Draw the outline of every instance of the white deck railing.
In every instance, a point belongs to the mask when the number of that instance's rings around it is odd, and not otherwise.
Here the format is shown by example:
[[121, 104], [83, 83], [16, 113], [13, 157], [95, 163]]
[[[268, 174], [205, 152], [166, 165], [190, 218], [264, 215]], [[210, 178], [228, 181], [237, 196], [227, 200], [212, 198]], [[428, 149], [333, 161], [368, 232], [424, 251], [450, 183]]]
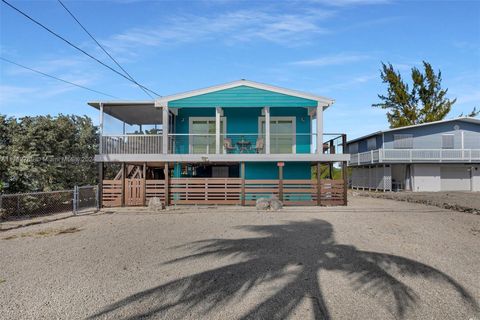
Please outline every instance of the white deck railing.
[[128, 134], [126, 135], [102, 135], [100, 141], [100, 154], [162, 154], [162, 135], [142, 134]]
[[352, 154], [351, 155], [350, 165], [356, 165], [380, 163], [399, 162], [469, 162], [480, 161], [480, 149], [377, 149], [365, 152]]
[[[266, 142], [264, 137], [257, 133], [242, 133], [226, 134], [222, 133], [220, 136], [219, 151], [216, 150], [216, 138], [215, 134], [168, 134], [168, 148], [164, 151], [163, 144], [163, 136], [160, 134], [136, 134], [102, 135], [100, 139], [99, 154], [105, 155], [112, 154], [197, 154], [214, 154], [218, 152], [220, 154], [231, 154], [268, 153], [266, 149]], [[300, 133], [293, 134], [270, 134], [270, 154], [295, 154], [316, 153], [316, 133], [306, 134]], [[321, 153], [343, 153], [342, 143], [347, 139], [343, 139], [341, 134], [323, 133], [325, 141]]]

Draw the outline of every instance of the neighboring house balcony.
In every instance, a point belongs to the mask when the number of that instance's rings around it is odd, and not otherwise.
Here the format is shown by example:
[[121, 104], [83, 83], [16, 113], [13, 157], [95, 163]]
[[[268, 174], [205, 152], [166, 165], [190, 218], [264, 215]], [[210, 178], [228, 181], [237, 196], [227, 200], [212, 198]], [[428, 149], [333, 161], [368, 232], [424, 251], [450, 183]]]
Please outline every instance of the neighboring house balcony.
[[480, 162], [480, 149], [376, 149], [365, 152], [352, 154], [349, 163], [350, 166], [356, 166], [383, 163], [463, 163]]

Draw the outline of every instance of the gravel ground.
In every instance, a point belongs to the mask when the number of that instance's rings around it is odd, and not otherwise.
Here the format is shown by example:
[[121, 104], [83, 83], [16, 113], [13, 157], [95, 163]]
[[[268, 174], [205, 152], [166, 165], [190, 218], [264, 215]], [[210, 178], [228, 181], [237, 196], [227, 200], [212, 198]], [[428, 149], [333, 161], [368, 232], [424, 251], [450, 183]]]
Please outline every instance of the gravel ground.
[[279, 319], [480, 319], [480, 217], [417, 204], [353, 196], [348, 207], [322, 208], [288, 208], [278, 212], [257, 212], [251, 208], [187, 208], [169, 211], [165, 214], [152, 214], [140, 209], [82, 216], [0, 232], [0, 318], [5, 319], [132, 319], [142, 318], [175, 319], [234, 319], [238, 318]]
[[404, 201], [423, 204], [436, 206], [442, 208], [471, 213], [480, 215], [480, 192], [380, 192], [358, 191], [354, 191], [351, 193], [363, 196], [395, 200], [400, 201]]

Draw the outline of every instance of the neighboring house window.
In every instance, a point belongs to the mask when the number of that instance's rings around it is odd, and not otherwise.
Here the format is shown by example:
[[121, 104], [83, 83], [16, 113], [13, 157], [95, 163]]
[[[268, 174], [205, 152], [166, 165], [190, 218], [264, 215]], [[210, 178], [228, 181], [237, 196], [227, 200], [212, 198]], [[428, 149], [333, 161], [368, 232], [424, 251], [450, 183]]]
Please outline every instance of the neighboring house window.
[[411, 134], [395, 134], [394, 137], [394, 148], [397, 149], [409, 149], [413, 148], [413, 135]]
[[443, 135], [442, 136], [442, 149], [453, 149], [454, 147], [454, 135], [452, 134], [445, 134]]
[[351, 145], [350, 143], [349, 149], [349, 153], [351, 154], [358, 153], [358, 143], [352, 143]]
[[376, 137], [372, 137], [368, 139], [367, 140], [367, 149], [370, 150], [368, 151], [373, 150], [377, 148], [376, 145]]

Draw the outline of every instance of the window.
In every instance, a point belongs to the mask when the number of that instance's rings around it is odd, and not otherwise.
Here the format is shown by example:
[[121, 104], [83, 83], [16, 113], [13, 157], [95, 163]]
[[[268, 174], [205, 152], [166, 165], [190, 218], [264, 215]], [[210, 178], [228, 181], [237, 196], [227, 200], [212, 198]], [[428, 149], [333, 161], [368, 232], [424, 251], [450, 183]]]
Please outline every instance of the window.
[[[214, 117], [190, 117], [189, 136], [190, 153], [199, 154], [214, 154], [216, 151], [216, 138], [215, 134], [216, 132], [215, 128], [216, 124]], [[225, 118], [221, 116], [220, 129], [220, 133], [225, 134], [226, 129], [225, 122]]]
[[[296, 149], [296, 142], [295, 129], [296, 125], [294, 117], [270, 117], [270, 152], [273, 154], [282, 154], [295, 153]], [[265, 118], [261, 116], [260, 121], [260, 136], [265, 136]]]
[[376, 137], [372, 137], [367, 139], [367, 149], [368, 151], [373, 150], [377, 148], [376, 145]]
[[413, 148], [413, 135], [411, 134], [395, 134], [394, 137], [394, 149], [409, 149]]
[[349, 153], [352, 154], [358, 153], [358, 143], [356, 142], [349, 145]]
[[452, 134], [443, 134], [442, 137], [442, 149], [453, 149], [454, 147], [454, 135]]

